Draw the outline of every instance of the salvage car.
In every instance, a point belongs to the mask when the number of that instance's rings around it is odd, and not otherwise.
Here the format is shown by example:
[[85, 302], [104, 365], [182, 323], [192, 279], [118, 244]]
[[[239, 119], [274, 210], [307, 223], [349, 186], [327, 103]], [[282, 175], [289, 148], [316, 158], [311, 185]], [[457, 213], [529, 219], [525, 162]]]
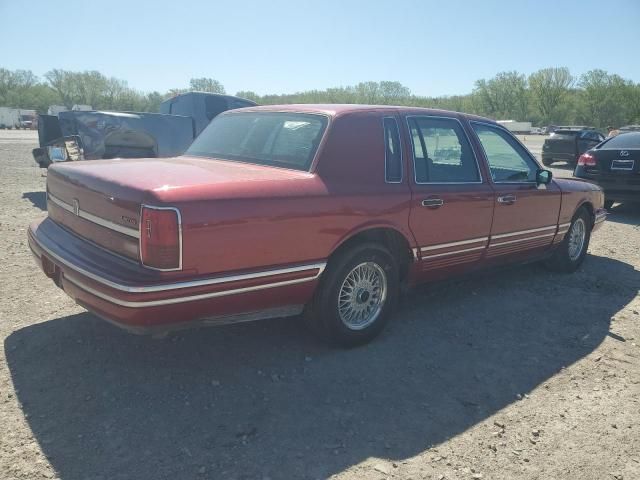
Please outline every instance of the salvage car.
[[564, 161], [571, 166], [575, 166], [580, 155], [604, 140], [606, 138], [600, 132], [591, 127], [556, 127], [550, 137], [545, 140], [542, 150], [542, 161], [543, 165], [548, 166], [557, 161]]
[[93, 111], [90, 106], [75, 105], [72, 111], [61, 111], [56, 115], [40, 115], [38, 125], [39, 147], [31, 151], [36, 162], [42, 168], [46, 168], [54, 162], [122, 158], [172, 157], [183, 153], [213, 118], [223, 111], [257, 105], [249, 100], [233, 96], [201, 92], [187, 92], [165, 100], [160, 106], [160, 113]]
[[610, 209], [615, 202], [640, 202], [640, 131], [628, 131], [607, 139], [596, 147], [584, 153], [579, 159], [574, 173], [576, 177], [586, 179], [597, 184], [604, 190], [605, 198], [605, 208]]
[[223, 113], [214, 119], [183, 156], [178, 158], [65, 163], [51, 166], [47, 179], [48, 217], [29, 226], [28, 243], [43, 271], [76, 302], [101, 317], [135, 333], [160, 333], [192, 325], [210, 325], [303, 314], [301, 318], [323, 337], [345, 346], [369, 341], [384, 329], [403, 287], [499, 265], [542, 260], [552, 269], [573, 272], [584, 260], [592, 231], [606, 219], [601, 188], [586, 181], [554, 178], [508, 130], [493, 121], [477, 116], [419, 108], [343, 105], [288, 105], [248, 108]]

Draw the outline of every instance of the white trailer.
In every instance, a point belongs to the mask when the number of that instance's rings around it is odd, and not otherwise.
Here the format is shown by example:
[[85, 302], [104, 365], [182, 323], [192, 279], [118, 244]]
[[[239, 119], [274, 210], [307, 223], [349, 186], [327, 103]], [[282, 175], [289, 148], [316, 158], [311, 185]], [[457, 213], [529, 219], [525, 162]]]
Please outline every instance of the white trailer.
[[7, 129], [20, 128], [20, 119], [19, 110], [17, 109], [6, 107], [0, 107], [0, 129]]
[[510, 131], [514, 133], [518, 133], [527, 134], [531, 133], [532, 129], [532, 122], [520, 122], [513, 120], [498, 120], [497, 122], [506, 128]]
[[74, 104], [72, 107], [72, 111], [91, 111], [93, 110], [92, 106], [88, 105], [78, 104]]
[[49, 115], [56, 116], [61, 112], [68, 111], [68, 109], [66, 106], [56, 105], [51, 105], [53, 106], [49, 106], [47, 113]]

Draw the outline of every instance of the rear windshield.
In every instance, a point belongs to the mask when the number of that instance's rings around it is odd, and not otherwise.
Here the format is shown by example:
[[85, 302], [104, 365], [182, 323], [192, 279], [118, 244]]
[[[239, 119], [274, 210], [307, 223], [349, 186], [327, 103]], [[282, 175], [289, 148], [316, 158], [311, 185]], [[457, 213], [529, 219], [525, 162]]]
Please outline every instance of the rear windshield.
[[601, 148], [608, 149], [608, 148], [615, 149], [619, 148], [622, 149], [635, 149], [640, 148], [640, 132], [630, 132], [628, 133], [621, 133], [611, 138], [602, 144]]
[[227, 113], [216, 117], [196, 139], [185, 154], [190, 155], [280, 167], [306, 171], [310, 166], [327, 124], [327, 119], [324, 115], [279, 112], [239, 112], [237, 113]]

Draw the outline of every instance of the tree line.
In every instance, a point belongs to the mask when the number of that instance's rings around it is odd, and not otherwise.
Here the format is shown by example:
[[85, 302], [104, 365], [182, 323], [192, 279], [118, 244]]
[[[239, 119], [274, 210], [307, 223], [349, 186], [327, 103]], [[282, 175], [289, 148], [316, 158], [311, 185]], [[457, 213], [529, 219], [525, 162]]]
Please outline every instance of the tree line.
[[[472, 113], [496, 119], [512, 119], [520, 121], [530, 121], [535, 125], [583, 124], [603, 128], [610, 125], [615, 127], [640, 122], [640, 84], [597, 68], [576, 77], [566, 67], [542, 69], [528, 76], [515, 71], [501, 72], [489, 79], [477, 80], [471, 93], [463, 95], [432, 97], [413, 95], [409, 88], [396, 81], [362, 82], [357, 85], [305, 91], [289, 94], [277, 94], [259, 95], [252, 91], [239, 91], [236, 95], [263, 104], [308, 103], [335, 103], [390, 104], [436, 108]], [[70, 108], [75, 104], [91, 105], [94, 109], [107, 110], [158, 112], [161, 101], [176, 94], [191, 91], [202, 91], [225, 94], [225, 87], [213, 78], [192, 78], [188, 87], [172, 89], [166, 92], [143, 92], [130, 88], [125, 81], [94, 71], [77, 72], [55, 69], [48, 72], [41, 79], [28, 70], [11, 70], [0, 68], [0, 106], [31, 108], [45, 114], [49, 105], [65, 105]]]

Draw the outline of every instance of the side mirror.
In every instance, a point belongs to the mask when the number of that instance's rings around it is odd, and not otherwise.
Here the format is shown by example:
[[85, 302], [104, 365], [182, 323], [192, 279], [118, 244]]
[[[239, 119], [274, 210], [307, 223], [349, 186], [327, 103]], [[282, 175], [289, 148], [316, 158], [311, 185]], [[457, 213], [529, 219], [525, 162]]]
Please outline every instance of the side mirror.
[[537, 172], [536, 177], [536, 181], [538, 185], [542, 185], [543, 184], [545, 185], [550, 183], [552, 179], [552, 172], [548, 170], [543, 169], [539, 169]]

